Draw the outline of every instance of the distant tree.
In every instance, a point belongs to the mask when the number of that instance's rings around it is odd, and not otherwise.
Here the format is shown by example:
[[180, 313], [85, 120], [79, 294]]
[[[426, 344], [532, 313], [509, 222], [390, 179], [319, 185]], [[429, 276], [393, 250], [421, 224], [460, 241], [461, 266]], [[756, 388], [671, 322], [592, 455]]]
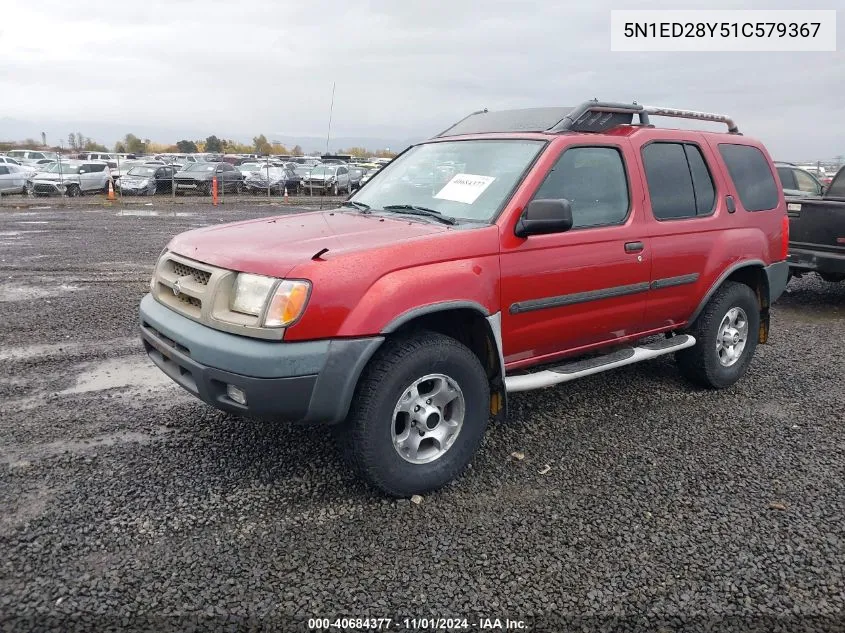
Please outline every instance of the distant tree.
[[96, 142], [92, 139], [88, 138], [89, 139], [85, 139], [85, 144], [80, 149], [86, 151], [92, 151], [107, 152], [108, 148], [104, 145], [100, 144]]
[[184, 140], [179, 140], [176, 145], [179, 153], [196, 153], [198, 150], [196, 143], [192, 141]]
[[[146, 143], [133, 134], [129, 133], [124, 138], [122, 144], [124, 148], [122, 152], [138, 154], [144, 153], [146, 150]], [[115, 149], [116, 153], [122, 150]]]
[[297, 144], [298, 145], [295, 145], [291, 151], [292, 156], [303, 156], [303, 151], [301, 146]]
[[232, 140], [225, 140], [223, 143], [224, 151], [228, 153], [242, 154], [251, 153], [255, 151], [253, 146]]
[[87, 139], [80, 133], [82, 132], [77, 132], [76, 137], [76, 147], [81, 149], [82, 148], [83, 148], [85, 144]]
[[223, 144], [220, 139], [214, 135], [212, 135], [206, 138], [205, 145], [205, 151], [210, 152], [219, 153], [223, 151]]
[[119, 153], [126, 153], [127, 149], [125, 145], [122, 141], [118, 141], [114, 146], [113, 151]]
[[338, 151], [338, 154], [348, 154], [353, 156], [357, 158], [361, 158], [365, 157], [370, 156], [370, 152], [366, 148], [360, 147], [352, 147], [347, 149]]
[[262, 134], [258, 136], [253, 138], [253, 142], [256, 153], [263, 154], [269, 154], [271, 150], [271, 146], [264, 135]]
[[[157, 154], [165, 152], [170, 151], [169, 146], [162, 143], [158, 143], [150, 141], [149, 139], [145, 139], [146, 148], [148, 153]], [[174, 151], [178, 151], [175, 149], [171, 150]]]
[[76, 136], [72, 133], [69, 133], [68, 138], [68, 147], [73, 150], [78, 150], [79, 148], [77, 144]]
[[38, 145], [36, 141], [34, 139], [30, 138], [26, 138], [23, 144], [27, 147], [34, 147]]
[[288, 155], [289, 153], [288, 149], [284, 145], [277, 143], [273, 143], [271, 146], [270, 153], [277, 155]]
[[397, 155], [396, 152], [392, 152], [388, 150], [378, 150], [371, 155], [375, 157], [386, 158], [393, 158]]

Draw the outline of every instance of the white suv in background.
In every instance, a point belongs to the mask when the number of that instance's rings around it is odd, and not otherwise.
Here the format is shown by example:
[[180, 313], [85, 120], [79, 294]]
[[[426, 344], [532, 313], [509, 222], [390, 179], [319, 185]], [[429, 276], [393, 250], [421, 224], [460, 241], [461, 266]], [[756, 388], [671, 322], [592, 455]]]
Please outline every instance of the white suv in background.
[[6, 156], [7, 156], [16, 160], [23, 165], [32, 163], [38, 160], [45, 159], [58, 160], [58, 154], [55, 152], [31, 150], [23, 150], [17, 149], [6, 152]]
[[109, 167], [105, 162], [89, 161], [62, 161], [50, 164], [45, 170], [34, 175], [28, 185], [28, 190], [36, 195], [65, 195], [73, 197], [88, 193], [107, 192], [109, 177]]

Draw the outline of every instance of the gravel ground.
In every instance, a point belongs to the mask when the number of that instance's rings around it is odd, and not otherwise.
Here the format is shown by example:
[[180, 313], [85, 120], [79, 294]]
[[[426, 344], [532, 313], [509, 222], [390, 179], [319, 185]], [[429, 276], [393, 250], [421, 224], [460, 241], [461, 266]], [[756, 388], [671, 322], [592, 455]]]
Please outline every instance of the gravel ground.
[[430, 630], [404, 617], [467, 617], [468, 630], [481, 630], [482, 618], [519, 619], [533, 631], [604, 630], [830, 630], [845, 629], [845, 390], [842, 379], [845, 350], [845, 287], [810, 278], [794, 280], [773, 311], [771, 344], [760, 347], [749, 373], [735, 388], [716, 393], [691, 388], [680, 379], [671, 360], [660, 359], [565, 386], [512, 397], [512, 419], [492, 426], [472, 468], [459, 481], [417, 504], [381, 498], [346, 472], [326, 430], [246, 421], [213, 410], [179, 390], [145, 360], [137, 334], [137, 304], [145, 292], [154, 261], [170, 235], [193, 227], [293, 210], [260, 205], [223, 209], [187, 203], [169, 209], [157, 203], [150, 208], [121, 211], [87, 206], [0, 212], [0, 625], [6, 630], [304, 630], [309, 617], [392, 617], [391, 630]]

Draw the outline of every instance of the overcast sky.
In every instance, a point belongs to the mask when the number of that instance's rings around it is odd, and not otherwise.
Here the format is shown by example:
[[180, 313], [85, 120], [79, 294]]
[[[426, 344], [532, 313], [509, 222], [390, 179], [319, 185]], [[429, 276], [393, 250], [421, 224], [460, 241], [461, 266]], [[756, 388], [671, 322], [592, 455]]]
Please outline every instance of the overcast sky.
[[610, 8], [806, 8], [802, 1], [738, 2], [637, 2], [594, 0], [583, 2], [543, 2], [484, 0], [275, 0], [140, 0], [136, 1], [2, 0], [0, 7], [0, 116], [31, 121], [95, 121], [168, 130], [187, 128], [222, 135], [326, 136], [332, 81], [337, 82], [332, 136], [426, 137], [473, 110], [572, 104], [592, 98], [726, 112], [735, 118], [743, 132], [761, 138], [778, 157], [827, 159], [845, 152], [845, 0], [818, 0], [812, 8], [840, 8], [837, 53], [622, 53], [609, 51]]

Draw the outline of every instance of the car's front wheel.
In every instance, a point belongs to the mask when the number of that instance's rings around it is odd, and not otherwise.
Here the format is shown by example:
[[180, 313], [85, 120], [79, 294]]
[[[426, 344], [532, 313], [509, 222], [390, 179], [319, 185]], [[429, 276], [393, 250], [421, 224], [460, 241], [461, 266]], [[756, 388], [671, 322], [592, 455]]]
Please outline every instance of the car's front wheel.
[[369, 364], [359, 382], [348, 418], [341, 432], [344, 453], [354, 468], [370, 483], [390, 495], [406, 497], [440, 488], [460, 474], [470, 462], [482, 440], [489, 417], [489, 386], [484, 368], [474, 353], [455, 339], [438, 333], [422, 331], [409, 336], [387, 341]]
[[760, 324], [760, 310], [756, 295], [749, 286], [736, 282], [725, 282], [710, 299], [688, 332], [696, 338], [696, 346], [676, 352], [676, 358], [682, 374], [694, 383], [711, 388], [718, 389], [733, 385], [746, 372], [756, 349]]
[[66, 194], [69, 197], [78, 197], [82, 195], [82, 191], [78, 185], [72, 184], [67, 187]]

